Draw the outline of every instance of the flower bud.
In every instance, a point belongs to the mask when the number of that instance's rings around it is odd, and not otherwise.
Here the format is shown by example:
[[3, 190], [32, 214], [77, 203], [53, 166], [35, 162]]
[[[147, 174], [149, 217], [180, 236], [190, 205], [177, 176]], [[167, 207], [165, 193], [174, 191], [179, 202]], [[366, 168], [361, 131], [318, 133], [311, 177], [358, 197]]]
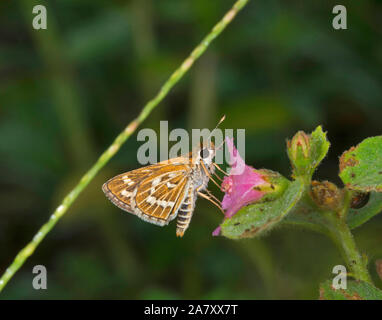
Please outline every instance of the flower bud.
[[310, 135], [308, 135], [303, 131], [298, 131], [292, 139], [287, 141], [288, 154], [292, 164], [294, 171], [294, 175], [300, 175], [305, 174], [309, 168], [310, 164], [310, 153], [311, 149], [310, 142]]
[[326, 137], [326, 133], [323, 131], [321, 126], [319, 126], [309, 135], [302, 131], [300, 131], [289, 141], [287, 141], [287, 150], [293, 169], [293, 178], [304, 177], [306, 181], [310, 180], [314, 172], [314, 171], [327, 154], [330, 144]]
[[320, 181], [312, 181], [310, 193], [312, 199], [319, 207], [323, 209], [327, 209], [337, 211], [342, 205], [344, 193], [343, 190], [339, 189], [336, 185], [328, 181], [318, 182]]
[[306, 159], [309, 155], [309, 142], [310, 136], [308, 135], [303, 131], [299, 131], [292, 139], [291, 143], [291, 146], [294, 158], [297, 158], [299, 150]]

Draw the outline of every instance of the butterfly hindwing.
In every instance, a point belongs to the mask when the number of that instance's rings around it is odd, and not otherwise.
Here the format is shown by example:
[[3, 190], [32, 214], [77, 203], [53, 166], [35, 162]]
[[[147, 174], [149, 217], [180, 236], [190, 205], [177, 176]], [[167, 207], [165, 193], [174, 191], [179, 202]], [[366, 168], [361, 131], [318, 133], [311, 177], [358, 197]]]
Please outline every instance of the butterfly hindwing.
[[173, 170], [170, 172], [166, 172], [156, 175], [154, 179], [150, 177], [147, 178], [139, 185], [136, 200], [136, 205], [143, 213], [147, 214], [156, 219], [163, 220], [167, 223], [175, 218], [179, 204], [179, 199], [183, 201], [187, 182], [186, 172], [182, 170], [175, 171]]

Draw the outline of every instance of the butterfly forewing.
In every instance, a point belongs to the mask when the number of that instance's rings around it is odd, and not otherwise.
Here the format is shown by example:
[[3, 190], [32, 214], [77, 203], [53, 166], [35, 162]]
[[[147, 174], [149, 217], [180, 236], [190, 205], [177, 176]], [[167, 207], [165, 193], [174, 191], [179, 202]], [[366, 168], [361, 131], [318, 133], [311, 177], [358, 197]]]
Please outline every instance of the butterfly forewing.
[[124, 210], [131, 213], [134, 213], [131, 207], [134, 192], [137, 187], [139, 183], [147, 173], [142, 170], [136, 170], [121, 174], [114, 177], [105, 183], [102, 187], [103, 190], [106, 195], [115, 205]]
[[134, 170], [117, 176], [106, 182], [103, 186], [103, 190], [110, 200], [117, 206], [126, 211], [134, 214], [146, 221], [162, 226], [174, 219], [185, 194], [185, 188], [187, 184], [187, 175], [189, 168], [184, 159], [176, 158], [146, 167]]

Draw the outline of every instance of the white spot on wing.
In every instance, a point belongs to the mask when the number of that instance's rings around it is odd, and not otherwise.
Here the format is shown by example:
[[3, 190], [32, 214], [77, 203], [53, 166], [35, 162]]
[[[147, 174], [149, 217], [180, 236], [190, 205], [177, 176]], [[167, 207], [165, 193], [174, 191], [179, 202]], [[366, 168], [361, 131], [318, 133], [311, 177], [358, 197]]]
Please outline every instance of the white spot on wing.
[[134, 183], [134, 181], [128, 178], [124, 178], [127, 176], [123, 177], [123, 182], [129, 186], [133, 185]]
[[158, 178], [153, 179], [152, 184], [153, 187], [157, 186], [160, 182], [161, 181], [161, 177], [156, 177]]
[[122, 190], [121, 193], [122, 196], [129, 197], [131, 196], [131, 192], [125, 191], [127, 190]]
[[152, 196], [148, 196], [146, 200], [146, 202], [147, 202], [152, 205], [155, 203], [156, 203], [156, 198]]
[[168, 188], [172, 188], [176, 187], [176, 184], [173, 184], [169, 182], [167, 182], [167, 186]]

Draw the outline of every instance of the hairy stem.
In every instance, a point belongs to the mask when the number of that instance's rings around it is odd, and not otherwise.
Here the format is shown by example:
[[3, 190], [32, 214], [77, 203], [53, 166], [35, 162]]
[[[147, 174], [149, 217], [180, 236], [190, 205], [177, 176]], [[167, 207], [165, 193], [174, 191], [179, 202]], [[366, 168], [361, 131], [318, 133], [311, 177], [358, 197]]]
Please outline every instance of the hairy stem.
[[24, 247], [17, 255], [0, 279], [0, 292], [17, 271], [32, 254], [40, 243], [65, 213], [75, 200], [105, 164], [115, 155], [122, 145], [131, 135], [135, 130], [148, 116], [153, 109], [163, 100], [174, 85], [180, 80], [193, 64], [204, 52], [210, 44], [225, 28], [233, 19], [240, 10], [246, 5], [249, 0], [237, 0], [233, 6], [213, 28], [211, 31], [191, 53], [169, 78], [160, 89], [156, 96], [145, 105], [138, 117], [129, 124], [116, 138], [107, 150], [101, 155], [93, 166], [85, 174], [74, 188], [68, 194], [50, 217], [49, 221], [44, 224], [35, 235], [31, 242]]
[[308, 190], [310, 190], [310, 179], [300, 177], [305, 185], [305, 192], [304, 201], [310, 206], [314, 206], [323, 218], [323, 225], [319, 226], [319, 225], [312, 224], [318, 232], [321, 232], [331, 238], [340, 250], [342, 257], [343, 257], [350, 272], [354, 278], [371, 283], [372, 281], [368, 271], [366, 258], [363, 257], [358, 250], [354, 239], [346, 220], [347, 215], [350, 208], [351, 196], [351, 192], [345, 189], [343, 199], [340, 207], [332, 210], [325, 210], [312, 200]]
[[358, 250], [353, 236], [349, 228], [344, 219], [340, 219], [337, 214], [332, 212], [329, 212], [325, 214], [331, 226], [330, 231], [330, 235], [333, 240], [337, 245], [351, 273], [356, 279], [372, 283], [370, 275], [367, 268], [367, 261], [363, 258], [361, 254]]

